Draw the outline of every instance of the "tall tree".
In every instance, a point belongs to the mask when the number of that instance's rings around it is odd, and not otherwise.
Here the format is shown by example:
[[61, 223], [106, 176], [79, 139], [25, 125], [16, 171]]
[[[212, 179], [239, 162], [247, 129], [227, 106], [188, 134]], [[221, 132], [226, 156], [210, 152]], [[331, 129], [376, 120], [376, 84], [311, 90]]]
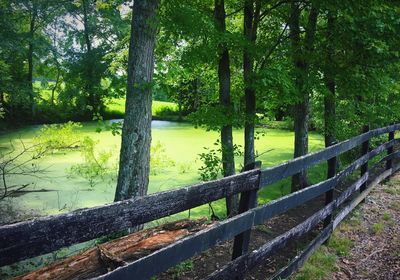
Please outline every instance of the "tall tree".
[[[67, 69], [64, 80], [68, 80], [65, 88], [59, 96], [62, 103], [67, 103], [68, 106], [75, 107], [75, 116], [82, 118], [89, 119], [94, 115], [103, 114], [105, 107], [105, 99], [111, 96], [115, 96], [114, 92], [117, 87], [121, 86], [118, 78], [126, 74], [126, 69], [124, 69], [117, 74], [111, 69], [111, 64], [118, 65], [118, 59], [115, 59], [115, 53], [125, 47], [124, 41], [129, 35], [129, 21], [125, 22], [120, 11], [120, 1], [110, 1], [76, 0], [65, 5], [66, 12], [66, 16], [60, 19], [61, 32], [65, 33], [62, 49], [65, 53], [63, 67]], [[104, 86], [104, 82], [108, 83], [112, 86]]]
[[29, 98], [31, 109], [32, 118], [33, 117], [35, 117], [35, 103], [34, 99], [33, 78], [33, 63], [34, 47], [35, 31], [37, 22], [38, 10], [37, 4], [36, 1], [29, 1], [31, 2], [29, 6], [29, 28], [28, 51], [28, 70], [27, 77], [29, 88]]
[[[230, 64], [229, 51], [226, 43], [222, 42], [218, 44], [218, 70], [219, 92], [219, 102], [223, 110], [228, 114], [229, 114], [232, 109], [230, 89], [231, 89]], [[227, 123], [221, 127], [220, 137], [221, 137], [222, 161], [224, 177], [235, 174], [234, 149], [232, 131], [232, 123]], [[222, 39], [226, 30], [225, 17], [226, 17], [224, 0], [215, 0], [215, 8], [214, 15], [217, 26], [217, 28], [221, 34]], [[238, 206], [238, 196], [231, 196], [226, 198], [227, 215], [231, 216], [237, 212]]]
[[[294, 149], [294, 158], [308, 154], [308, 137], [309, 115], [310, 111], [309, 102], [311, 89], [309, 76], [311, 60], [313, 49], [319, 10], [316, 4], [313, 2], [309, 8], [308, 20], [305, 27], [305, 34], [303, 40], [301, 34], [301, 26], [300, 22], [301, 12], [307, 4], [294, 0], [291, 2], [291, 9], [289, 21], [291, 47], [294, 76], [295, 89], [296, 93], [296, 101], [293, 107], [295, 136]], [[304, 170], [292, 177], [292, 192], [308, 186], [307, 172]]]
[[329, 11], [327, 17], [326, 40], [326, 56], [324, 68], [323, 72], [324, 76], [324, 82], [326, 87], [326, 91], [324, 97], [324, 127], [325, 147], [331, 146], [336, 140], [336, 84], [335, 80], [334, 53], [334, 35], [335, 17], [332, 11]]
[[243, 53], [243, 70], [244, 84], [246, 115], [244, 137], [244, 165], [246, 165], [255, 162], [254, 134], [256, 106], [256, 93], [253, 82], [254, 82], [254, 46], [256, 41], [258, 25], [260, 20], [261, 0], [244, 0], [244, 34], [246, 41]]
[[152, 82], [154, 67], [154, 51], [157, 27], [156, 26], [156, 16], [159, 5], [159, 0], [149, 0], [147, 1], [135, 1], [133, 5], [133, 12], [131, 24], [131, 36], [129, 49], [128, 64], [127, 90], [124, 123], [123, 123], [118, 180], [115, 196], [115, 201], [127, 199], [132, 197], [146, 195], [149, 181], [151, 130]]

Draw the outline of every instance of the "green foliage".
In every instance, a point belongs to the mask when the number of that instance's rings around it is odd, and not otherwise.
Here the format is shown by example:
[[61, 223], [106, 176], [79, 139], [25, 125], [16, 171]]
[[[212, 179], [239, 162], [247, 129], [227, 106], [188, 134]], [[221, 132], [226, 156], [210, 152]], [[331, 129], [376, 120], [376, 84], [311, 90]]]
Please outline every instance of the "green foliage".
[[[84, 159], [84, 163], [78, 164], [73, 165], [67, 172], [71, 175], [79, 176], [87, 180], [91, 188], [94, 188], [97, 183], [103, 181], [104, 181], [113, 171], [115, 175], [116, 165], [113, 166], [110, 162], [112, 156], [112, 152], [104, 152], [106, 151], [96, 152], [95, 148], [98, 142], [89, 137], [85, 137], [81, 143], [81, 154]], [[114, 178], [111, 176], [111, 180]]]
[[173, 268], [172, 269], [172, 270], [174, 274], [174, 278], [178, 278], [183, 276], [185, 272], [191, 271], [194, 267], [193, 261], [189, 260], [187, 260], [185, 261], [180, 263]]
[[203, 181], [208, 181], [217, 179], [218, 176], [222, 174], [223, 171], [222, 166], [221, 160], [221, 156], [217, 151], [217, 150], [205, 147], [203, 148], [207, 151], [199, 154], [199, 158], [201, 161], [203, 165], [198, 169], [199, 171], [200, 179]]
[[[218, 148], [212, 148], [204, 147], [205, 152], [198, 154], [199, 159], [202, 163], [201, 167], [198, 169], [201, 181], [207, 181], [214, 180], [218, 178], [218, 176], [223, 175], [223, 170], [222, 163], [223, 165], [222, 156], [222, 152], [221, 143], [219, 139], [215, 141], [213, 145]], [[233, 149], [234, 156], [242, 156], [243, 152], [241, 151], [242, 147], [239, 145], [234, 144]]]
[[44, 125], [41, 129], [38, 135], [34, 138], [34, 142], [36, 145], [39, 153], [43, 151], [53, 152], [53, 153], [64, 149], [68, 149], [77, 148], [80, 143], [80, 137], [78, 132], [77, 134], [77, 130], [83, 126], [79, 123], [71, 122], [60, 124]]

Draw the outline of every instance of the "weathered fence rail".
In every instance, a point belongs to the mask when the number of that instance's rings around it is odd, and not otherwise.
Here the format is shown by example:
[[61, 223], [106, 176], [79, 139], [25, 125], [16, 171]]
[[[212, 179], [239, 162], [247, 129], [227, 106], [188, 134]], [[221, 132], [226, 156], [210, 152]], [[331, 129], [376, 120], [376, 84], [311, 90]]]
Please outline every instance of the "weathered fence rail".
[[[206, 279], [231, 279], [235, 277], [242, 277], [245, 273], [284, 246], [291, 240], [307, 233], [324, 220], [324, 228], [302, 253], [271, 278], [277, 279], [286, 277], [301, 266], [310, 254], [324, 242], [348, 213], [363, 200], [373, 187], [399, 169], [400, 165], [393, 166], [393, 159], [400, 158], [400, 151], [394, 151], [395, 145], [400, 143], [400, 139], [394, 139], [395, 131], [400, 130], [400, 124], [368, 131], [349, 140], [336, 144], [318, 152], [310, 154], [261, 171], [257, 165], [251, 166], [255, 169], [221, 179], [179, 189], [136, 198], [103, 206], [79, 210], [70, 213], [53, 216], [7, 225], [0, 227], [0, 266], [11, 264], [32, 257], [50, 252], [74, 244], [86, 241], [177, 213], [235, 194], [241, 193], [240, 214], [196, 233], [140, 259], [118, 268], [96, 279], [147, 279], [185, 260], [222, 242], [235, 238], [233, 254], [233, 261], [212, 274]], [[339, 155], [361, 145], [363, 146], [360, 157], [337, 174], [333, 168], [326, 180], [256, 208], [256, 191], [324, 161], [334, 162]], [[326, 193], [326, 205], [321, 209], [303, 222], [254, 251], [247, 253], [251, 230], [253, 226], [262, 224], [273, 217], [305, 203]], [[361, 167], [361, 176], [349, 187], [334, 199], [332, 190], [351, 174]], [[369, 140], [387, 133], [389, 141], [371, 150], [368, 146]], [[371, 182], [370, 175], [382, 162], [386, 162], [386, 169]], [[374, 167], [368, 169], [368, 161], [385, 151], [388, 153]], [[363, 191], [346, 205], [345, 203], [358, 190]]]

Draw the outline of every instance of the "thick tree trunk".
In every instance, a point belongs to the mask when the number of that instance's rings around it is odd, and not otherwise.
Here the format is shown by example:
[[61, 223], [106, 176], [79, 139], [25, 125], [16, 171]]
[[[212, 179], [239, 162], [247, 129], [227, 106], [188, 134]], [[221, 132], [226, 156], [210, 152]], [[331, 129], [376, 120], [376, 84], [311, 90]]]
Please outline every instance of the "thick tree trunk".
[[[291, 46], [292, 46], [292, 58], [294, 66], [296, 93], [298, 98], [296, 103], [294, 106], [294, 129], [295, 133], [294, 150], [294, 158], [308, 154], [308, 137], [309, 115], [309, 102], [310, 88], [308, 79], [309, 71], [310, 59], [313, 49], [318, 13], [318, 9], [314, 5], [310, 10], [303, 49], [300, 37], [300, 8], [297, 1], [292, 1], [291, 14], [289, 21]], [[304, 188], [308, 185], [308, 179], [306, 170], [292, 176], [292, 192]]]
[[124, 123], [123, 123], [118, 180], [115, 196], [115, 201], [122, 200], [137, 196], [144, 196], [147, 192], [149, 179], [151, 132], [151, 120], [152, 90], [151, 90], [154, 67], [154, 49], [156, 34], [156, 15], [159, 4], [159, 0], [150, 0], [148, 1], [135, 1], [133, 8], [133, 13], [131, 27], [131, 37], [129, 50], [128, 65], [127, 92]]
[[[231, 84], [229, 51], [225, 43], [220, 43], [218, 47], [218, 68], [219, 90], [219, 101], [221, 106], [228, 112], [231, 110], [231, 101], [230, 90]], [[232, 125], [228, 124], [221, 128], [221, 142], [222, 158], [224, 177], [235, 174], [234, 150], [233, 146]], [[225, 19], [225, 13], [224, 0], [215, 0], [215, 19], [220, 32], [226, 32]], [[238, 207], [238, 195], [226, 197], [227, 216], [231, 216], [237, 213]]]

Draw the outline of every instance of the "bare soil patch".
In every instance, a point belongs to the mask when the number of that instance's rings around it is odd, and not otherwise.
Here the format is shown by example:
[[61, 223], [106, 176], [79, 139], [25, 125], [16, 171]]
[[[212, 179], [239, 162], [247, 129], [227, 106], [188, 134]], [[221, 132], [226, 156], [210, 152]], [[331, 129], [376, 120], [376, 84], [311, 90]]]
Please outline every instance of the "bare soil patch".
[[400, 279], [400, 173], [397, 173], [387, 182], [376, 187], [367, 198], [365, 203], [360, 205], [358, 210], [360, 211], [359, 220], [359, 224], [349, 227], [339, 233], [353, 241], [353, 246], [348, 256], [339, 258], [337, 263], [338, 271], [326, 279], [335, 279], [339, 280], [352, 279], [380, 279], [385, 280], [396, 279]]

